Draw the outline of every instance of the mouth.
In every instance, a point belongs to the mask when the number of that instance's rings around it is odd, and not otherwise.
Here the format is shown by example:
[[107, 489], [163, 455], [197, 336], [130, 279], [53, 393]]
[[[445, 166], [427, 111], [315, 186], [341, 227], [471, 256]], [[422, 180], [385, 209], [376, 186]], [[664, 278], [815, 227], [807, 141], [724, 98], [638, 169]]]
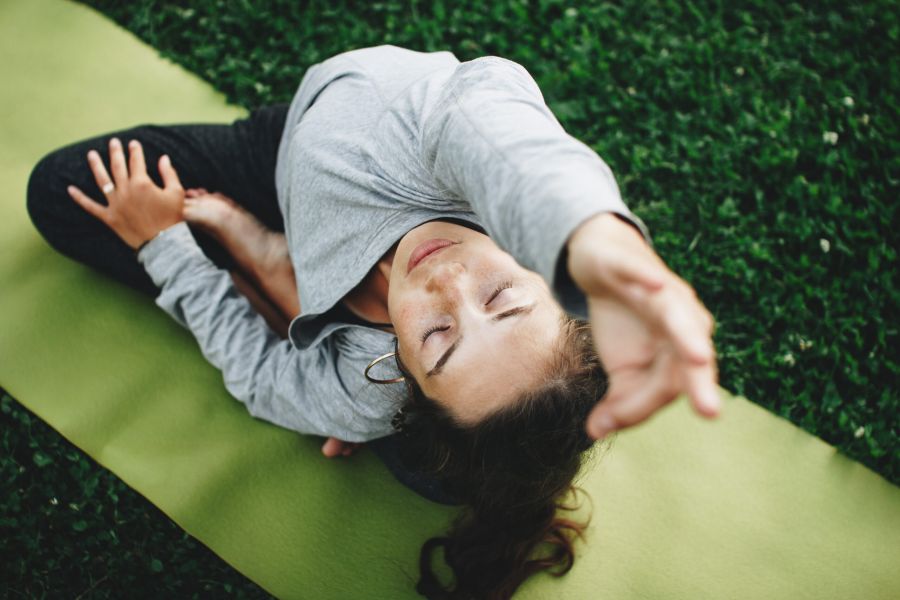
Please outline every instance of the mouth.
[[407, 275], [420, 263], [427, 258], [445, 248], [458, 243], [447, 239], [431, 239], [419, 244], [413, 251], [410, 256], [407, 269]]

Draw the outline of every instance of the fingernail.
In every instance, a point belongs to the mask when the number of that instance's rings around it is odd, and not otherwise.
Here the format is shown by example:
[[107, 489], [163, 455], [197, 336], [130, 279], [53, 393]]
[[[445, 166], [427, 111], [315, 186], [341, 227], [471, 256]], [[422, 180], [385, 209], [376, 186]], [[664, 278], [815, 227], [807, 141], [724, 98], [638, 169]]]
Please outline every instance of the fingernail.
[[119, 139], [114, 137], [112, 140], [111, 140], [114, 145], [119, 146], [121, 145], [121, 143]]
[[131, 140], [128, 145], [132, 148], [136, 147], [138, 144], [139, 143], [135, 140]]

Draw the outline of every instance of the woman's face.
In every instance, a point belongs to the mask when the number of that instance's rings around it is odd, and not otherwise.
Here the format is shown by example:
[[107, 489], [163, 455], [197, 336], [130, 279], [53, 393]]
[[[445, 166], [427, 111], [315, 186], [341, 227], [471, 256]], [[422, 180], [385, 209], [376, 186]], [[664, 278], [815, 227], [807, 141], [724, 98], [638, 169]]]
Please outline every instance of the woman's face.
[[[508, 404], [539, 380], [555, 348], [560, 331], [563, 312], [541, 276], [522, 267], [487, 236], [467, 227], [443, 221], [431, 221], [413, 229], [400, 240], [394, 255], [389, 281], [388, 310], [397, 336], [400, 358], [426, 395], [444, 405], [462, 423], [473, 423]], [[436, 240], [443, 240], [444, 245], [414, 264], [409, 261], [440, 245]]]

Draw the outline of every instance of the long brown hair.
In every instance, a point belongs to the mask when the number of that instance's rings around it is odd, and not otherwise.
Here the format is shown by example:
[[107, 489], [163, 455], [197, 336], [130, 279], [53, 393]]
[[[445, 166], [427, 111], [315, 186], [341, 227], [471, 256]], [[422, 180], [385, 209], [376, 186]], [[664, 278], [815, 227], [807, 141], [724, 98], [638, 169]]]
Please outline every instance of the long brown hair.
[[[446, 534], [426, 540], [420, 552], [420, 579], [415, 589], [429, 599], [479, 599], [496, 600], [509, 598], [527, 577], [544, 569], [558, 577], [569, 571], [574, 561], [573, 540], [582, 536], [587, 523], [558, 516], [556, 511], [577, 509], [564, 503], [565, 498], [579, 489], [572, 484], [593, 441], [585, 433], [585, 418], [607, 388], [607, 378], [594, 351], [589, 324], [563, 316], [559, 348], [546, 368], [543, 383], [473, 426], [459, 424], [443, 406], [426, 396], [399, 359], [409, 391], [401, 457], [408, 467], [437, 476], [447, 492], [460, 500], [463, 509]], [[455, 578], [451, 584], [441, 583], [432, 566], [433, 555], [439, 547]]]

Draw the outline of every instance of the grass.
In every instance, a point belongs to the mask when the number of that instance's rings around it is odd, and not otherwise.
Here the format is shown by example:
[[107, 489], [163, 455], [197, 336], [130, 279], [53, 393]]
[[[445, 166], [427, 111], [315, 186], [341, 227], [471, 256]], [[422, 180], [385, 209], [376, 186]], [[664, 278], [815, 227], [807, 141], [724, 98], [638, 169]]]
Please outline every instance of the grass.
[[227, 597], [250, 599], [271, 597], [186, 533], [157, 508], [0, 390], [0, 443], [3, 447], [0, 462], [0, 537], [3, 541], [3, 559], [0, 563], [0, 598], [194, 598]]
[[[565, 129], [598, 151], [616, 173], [625, 201], [648, 223], [662, 258], [694, 286], [719, 323], [716, 337], [722, 385], [802, 427], [896, 484], [900, 483], [897, 242], [900, 169], [900, 61], [900, 19], [892, 1], [818, 2], [814, 10], [783, 2], [572, 2], [512, 0], [493, 2], [394, 2], [197, 1], [186, 7], [145, 2], [88, 2], [175, 61], [201, 76], [245, 108], [290, 100], [306, 67], [343, 50], [386, 43], [422, 50], [452, 50], [462, 61], [490, 53], [518, 61], [532, 73]], [[172, 595], [260, 595], [118, 481], [64, 442], [11, 401], [3, 400], [5, 457], [0, 466], [8, 488], [0, 525], [17, 558], [6, 566], [3, 581], [14, 581], [30, 596], [55, 587], [60, 572], [87, 589], [93, 577], [108, 577], [96, 593], [122, 581], [189, 586], [205, 578], [213, 588], [172, 588]], [[62, 517], [70, 501], [80, 507]], [[95, 571], [92, 561], [110, 565]]]

